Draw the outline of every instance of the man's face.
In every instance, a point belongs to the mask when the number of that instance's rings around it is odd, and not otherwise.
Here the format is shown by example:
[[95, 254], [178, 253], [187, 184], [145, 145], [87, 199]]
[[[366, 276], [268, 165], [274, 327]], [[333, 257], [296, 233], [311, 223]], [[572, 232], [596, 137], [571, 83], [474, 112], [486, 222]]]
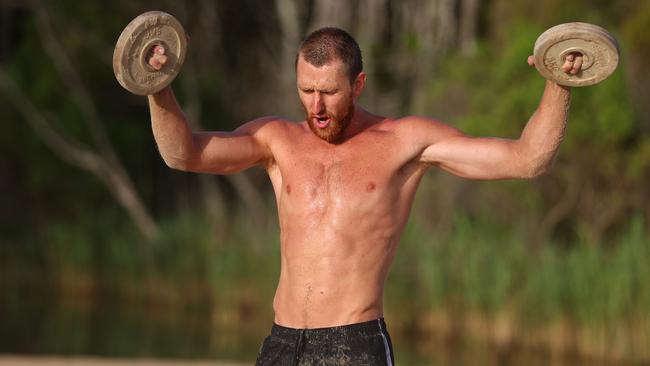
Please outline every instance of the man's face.
[[358, 82], [351, 84], [345, 67], [340, 60], [336, 60], [319, 67], [313, 65], [305, 61], [301, 55], [297, 64], [297, 83], [299, 96], [305, 110], [306, 120], [311, 129], [318, 137], [329, 142], [335, 142], [340, 139], [345, 129], [352, 119], [354, 112], [354, 102], [359, 93]]

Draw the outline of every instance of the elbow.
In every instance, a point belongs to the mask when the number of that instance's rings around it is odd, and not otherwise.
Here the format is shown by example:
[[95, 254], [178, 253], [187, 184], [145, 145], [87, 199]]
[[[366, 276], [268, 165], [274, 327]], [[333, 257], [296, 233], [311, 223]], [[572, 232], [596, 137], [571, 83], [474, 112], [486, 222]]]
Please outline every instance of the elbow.
[[175, 170], [184, 171], [191, 171], [194, 167], [198, 159], [190, 148], [184, 147], [183, 146], [174, 149], [170, 148], [164, 148], [164, 146], [159, 146], [158, 150], [161, 157], [165, 164], [170, 168]]
[[517, 159], [520, 163], [517, 165], [521, 168], [517, 169], [519, 178], [528, 179], [534, 179], [548, 174], [552, 169], [558, 148], [546, 149], [548, 148], [535, 148], [533, 149], [529, 148], [525, 149], [521, 148], [517, 152]]
[[183, 162], [178, 160], [172, 159], [163, 159], [163, 160], [168, 167], [174, 170], [184, 171], [188, 170], [187, 166], [188, 165]]
[[554, 159], [540, 159], [531, 161], [527, 165], [525, 169], [523, 169], [523, 173], [521, 178], [528, 179], [534, 179], [548, 174], [552, 170]]
[[527, 173], [524, 178], [527, 179], [534, 179], [546, 175], [551, 171], [551, 167], [549, 166], [540, 166], [542, 167], [537, 167], [533, 169], [532, 169], [528, 172]]
[[170, 168], [174, 170], [185, 171], [190, 171], [191, 167], [187, 160], [175, 157], [174, 157], [162, 155], [161, 156], [166, 165]]

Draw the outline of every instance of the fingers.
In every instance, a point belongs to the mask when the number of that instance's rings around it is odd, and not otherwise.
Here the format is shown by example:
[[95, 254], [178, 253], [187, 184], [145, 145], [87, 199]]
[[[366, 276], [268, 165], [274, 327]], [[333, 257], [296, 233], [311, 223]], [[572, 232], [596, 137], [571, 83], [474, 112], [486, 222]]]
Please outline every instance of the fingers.
[[527, 63], [528, 61], [529, 66], [533, 66], [535, 65], [535, 61], [534, 56], [530, 55], [532, 56], [528, 56]]
[[568, 54], [565, 58], [565, 61], [562, 67], [562, 70], [566, 73], [568, 73], [572, 71], [574, 58], [574, 54], [570, 53], [572, 54]]
[[156, 70], [160, 70], [166, 63], [168, 58], [165, 54], [165, 50], [163, 46], [159, 45], [154, 45], [149, 52], [148, 59], [148, 64]]
[[579, 55], [575, 57], [575, 59], [572, 70], [571, 71], [572, 74], [577, 74], [581, 69], [583, 62], [583, 56], [581, 55]]
[[566, 56], [565, 61], [562, 67], [562, 69], [565, 73], [569, 73], [575, 75], [581, 70], [583, 62], [583, 55], [579, 53], [571, 53]]

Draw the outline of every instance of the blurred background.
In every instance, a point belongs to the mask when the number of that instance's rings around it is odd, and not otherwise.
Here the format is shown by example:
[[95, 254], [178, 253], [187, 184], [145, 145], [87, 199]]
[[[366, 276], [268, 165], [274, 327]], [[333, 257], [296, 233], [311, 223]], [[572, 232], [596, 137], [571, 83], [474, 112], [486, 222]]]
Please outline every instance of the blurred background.
[[470, 182], [433, 169], [423, 180], [385, 291], [386, 317], [393, 337], [398, 364], [419, 365], [637, 365], [650, 363], [650, 72], [650, 2], [641, 0], [370, 0], [22, 1], [0, 0], [0, 248], [0, 353], [104, 356], [108, 357], [231, 360], [252, 364], [273, 319], [271, 304], [279, 271], [279, 242], [275, 204], [270, 183], [261, 168], [230, 176], [188, 174], [168, 169], [159, 156], [151, 132], [146, 98], [129, 94], [117, 84], [111, 66], [114, 44], [125, 25], [142, 11], [163, 10], [179, 18], [191, 38], [186, 64], [172, 87], [195, 129], [230, 130], [263, 114], [303, 118], [295, 87], [294, 57], [298, 43], [307, 32], [323, 25], [340, 26], [354, 35], [362, 47], [368, 83], [360, 104], [373, 112], [395, 117], [411, 114], [429, 115], [474, 135], [516, 138], [538, 103], [545, 81], [525, 62], [538, 35], [553, 25], [574, 20], [605, 26], [619, 41], [622, 56], [618, 71], [597, 86], [574, 89], [567, 135], [551, 174], [531, 181]]

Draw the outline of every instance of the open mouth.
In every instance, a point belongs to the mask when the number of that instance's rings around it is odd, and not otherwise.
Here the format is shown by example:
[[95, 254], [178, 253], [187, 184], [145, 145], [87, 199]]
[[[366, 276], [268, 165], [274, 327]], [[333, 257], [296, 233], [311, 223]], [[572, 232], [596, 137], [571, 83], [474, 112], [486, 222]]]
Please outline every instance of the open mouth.
[[326, 116], [321, 116], [323, 117], [314, 117], [313, 120], [315, 125], [320, 128], [325, 128], [329, 125], [330, 121], [330, 118]]

